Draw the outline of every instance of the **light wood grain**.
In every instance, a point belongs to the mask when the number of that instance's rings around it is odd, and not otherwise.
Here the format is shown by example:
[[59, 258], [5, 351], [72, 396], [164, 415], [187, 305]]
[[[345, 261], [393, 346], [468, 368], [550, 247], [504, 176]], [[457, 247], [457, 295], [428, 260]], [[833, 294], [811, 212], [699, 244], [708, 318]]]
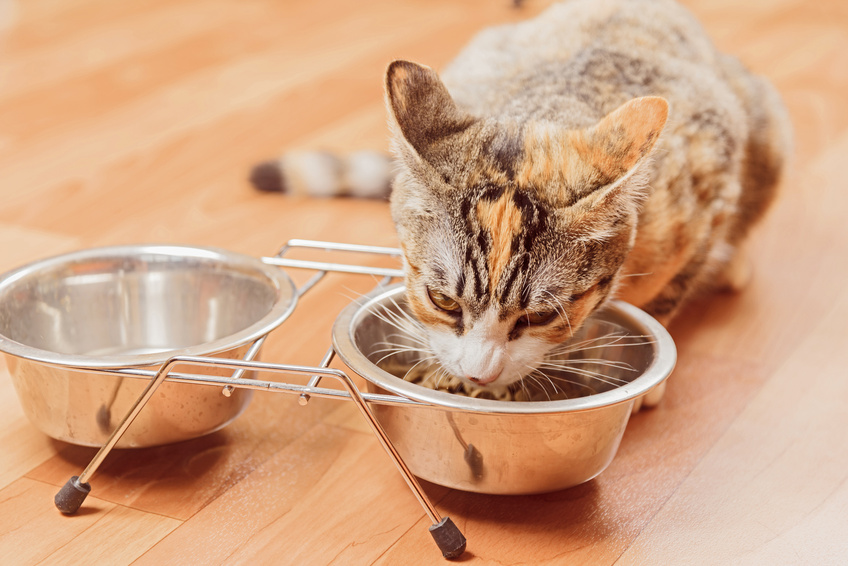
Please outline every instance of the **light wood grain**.
[[844, 561], [846, 549], [845, 527], [848, 516], [848, 472], [845, 465], [848, 451], [841, 422], [845, 415], [848, 386], [845, 370], [848, 359], [845, 349], [845, 322], [848, 311], [848, 293], [843, 291], [831, 306], [831, 310], [799, 343], [795, 355], [781, 365], [711, 448], [680, 487], [622, 557], [622, 564], [643, 564], [650, 559], [669, 564], [682, 555], [694, 562], [762, 564], [790, 563], [807, 564], [837, 564]]
[[[520, 10], [505, 0], [246, 1], [202, 0], [20, 0], [0, 3], [0, 271], [40, 258], [84, 247], [153, 241], [217, 246], [257, 256], [273, 254], [290, 237], [396, 245], [387, 203], [350, 200], [316, 201], [255, 192], [246, 181], [250, 166], [289, 148], [386, 149], [387, 140], [381, 90], [383, 69], [393, 58], [410, 58], [440, 68], [476, 31], [486, 25], [519, 20], [540, 12], [549, 2], [528, 0]], [[479, 564], [848, 564], [848, 451], [843, 436], [848, 426], [848, 292], [848, 199], [844, 170], [848, 157], [848, 5], [842, 2], [686, 0], [719, 45], [774, 81], [789, 107], [796, 133], [795, 162], [778, 203], [749, 245], [755, 278], [743, 293], [711, 296], [693, 305], [670, 328], [679, 348], [679, 362], [662, 405], [632, 418], [615, 461], [599, 478], [569, 491], [526, 497], [495, 497], [424, 486], [442, 513], [450, 515], [470, 540], [464, 562]], [[77, 516], [63, 517], [53, 507], [52, 496], [70, 475], [80, 473], [95, 451], [47, 439], [25, 419], [7, 374], [1, 371], [0, 393], [0, 564], [439, 564], [425, 515], [352, 404], [319, 399], [302, 408], [293, 396], [258, 392], [246, 413], [222, 431], [177, 445], [112, 453], [92, 480], [93, 492]], [[265, 344], [264, 360], [315, 365], [329, 345], [329, 325], [340, 310], [374, 284], [366, 278], [330, 276]]]
[[0, 533], [0, 560], [4, 564], [36, 564], [130, 563], [179, 525], [179, 521], [108, 503], [93, 497], [88, 500], [85, 508], [72, 522], [41, 503], [50, 500], [55, 492], [54, 486], [25, 478], [21, 478], [0, 491], [0, 510], [5, 522], [14, 521], [16, 528]]

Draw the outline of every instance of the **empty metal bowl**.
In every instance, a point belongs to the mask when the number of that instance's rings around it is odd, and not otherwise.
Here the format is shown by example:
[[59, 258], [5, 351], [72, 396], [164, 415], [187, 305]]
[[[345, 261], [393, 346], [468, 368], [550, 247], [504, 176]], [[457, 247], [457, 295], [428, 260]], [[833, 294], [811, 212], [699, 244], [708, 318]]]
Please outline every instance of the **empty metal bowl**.
[[[553, 372], [551, 382], [530, 383], [532, 401], [502, 401], [474, 398], [430, 389], [406, 381], [381, 369], [374, 363], [386, 355], [386, 341], [417, 347], [413, 339], [406, 339], [394, 323], [404, 308], [404, 287], [380, 289], [342, 311], [333, 328], [334, 345], [340, 357], [354, 371], [366, 379], [369, 391], [381, 393], [391, 392], [428, 405], [373, 405], [374, 413], [411, 471], [422, 479], [451, 488], [493, 494], [523, 494], [549, 492], [574, 486], [594, 478], [608, 466], [616, 453], [635, 401], [666, 380], [676, 363], [676, 347], [666, 330], [648, 314], [624, 302], [615, 302], [591, 318], [568, 344], [583, 344], [583, 351], [562, 354], [575, 359], [572, 371]], [[593, 388], [593, 394], [572, 398], [556, 398], [569, 394], [566, 387], [553, 388], [557, 382]], [[420, 354], [408, 350], [397, 355], [408, 367], [419, 361]]]
[[[253, 341], [275, 328], [294, 310], [296, 294], [292, 282], [283, 272], [252, 257], [212, 248], [159, 245], [140, 245], [90, 249], [39, 261], [0, 276], [0, 351], [5, 352], [11, 376], [25, 414], [38, 428], [53, 438], [81, 445], [102, 445], [146, 385], [148, 380], [104, 374], [91, 369], [157, 368], [174, 355], [211, 355], [229, 358], [242, 358]], [[120, 440], [118, 447], [151, 446], [193, 438], [219, 429], [243, 412], [251, 397], [251, 391], [238, 389], [228, 398], [216, 387], [169, 382], [162, 385]], [[227, 375], [232, 370], [192, 369], [191, 373]]]

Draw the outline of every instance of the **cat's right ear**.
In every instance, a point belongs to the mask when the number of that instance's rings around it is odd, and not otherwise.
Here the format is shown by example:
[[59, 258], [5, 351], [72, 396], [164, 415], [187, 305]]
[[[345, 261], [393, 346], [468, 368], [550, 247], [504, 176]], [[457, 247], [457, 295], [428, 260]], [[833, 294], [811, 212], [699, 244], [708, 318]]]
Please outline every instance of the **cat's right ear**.
[[435, 71], [428, 67], [407, 61], [398, 60], [391, 63], [386, 71], [386, 101], [391, 123], [415, 151], [426, 160], [430, 148], [449, 137], [465, 130], [474, 122], [473, 118], [457, 108], [456, 104]]
[[571, 138], [572, 146], [580, 157], [581, 161], [590, 167], [599, 187], [612, 186], [633, 171], [639, 162], [650, 154], [667, 121], [669, 108], [668, 102], [664, 98], [653, 96], [631, 99], [606, 116], [593, 127], [582, 131], [574, 132]]

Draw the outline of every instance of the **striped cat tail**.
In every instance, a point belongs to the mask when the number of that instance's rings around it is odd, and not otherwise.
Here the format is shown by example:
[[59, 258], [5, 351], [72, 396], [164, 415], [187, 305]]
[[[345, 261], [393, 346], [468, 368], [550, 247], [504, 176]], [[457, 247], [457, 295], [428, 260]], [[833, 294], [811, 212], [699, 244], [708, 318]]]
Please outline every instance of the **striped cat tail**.
[[373, 151], [358, 151], [346, 154], [337, 154], [321, 151], [293, 151], [286, 153], [278, 159], [264, 162], [253, 167], [250, 176], [250, 181], [257, 190], [273, 192], [277, 191], [295, 195], [318, 197], [350, 196], [364, 198], [387, 198], [390, 192], [394, 171], [391, 158], [387, 155]]

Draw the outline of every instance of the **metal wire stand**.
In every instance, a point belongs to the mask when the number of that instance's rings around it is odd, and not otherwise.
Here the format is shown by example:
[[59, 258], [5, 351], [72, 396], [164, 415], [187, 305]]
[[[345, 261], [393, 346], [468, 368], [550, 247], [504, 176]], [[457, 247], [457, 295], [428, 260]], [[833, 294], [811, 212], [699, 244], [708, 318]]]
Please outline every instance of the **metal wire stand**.
[[[186, 356], [175, 356], [169, 359], [156, 371], [131, 368], [114, 369], [84, 368], [89, 371], [126, 377], [149, 380], [148, 384], [108, 439], [79, 476], [72, 476], [55, 496], [56, 507], [64, 514], [74, 514], [80, 507], [91, 490], [90, 479], [163, 382], [167, 381], [221, 387], [223, 395], [228, 396], [237, 388], [276, 392], [299, 395], [299, 404], [306, 405], [311, 397], [316, 397], [352, 400], [365, 419], [431, 521], [430, 532], [445, 558], [459, 557], [466, 549], [466, 539], [449, 517], [442, 517], [430, 500], [395, 448], [371, 410], [368, 404], [419, 405], [425, 404], [401, 396], [360, 392], [348, 374], [343, 371], [329, 367], [336, 353], [331, 346], [318, 366], [305, 366], [254, 361], [268, 334], [254, 341], [242, 360], [230, 360], [212, 357]], [[315, 270], [316, 274], [297, 290], [297, 298], [301, 297], [310, 290], [329, 272], [349, 273], [383, 277], [382, 285], [403, 276], [402, 270], [368, 267], [360, 265], [298, 260], [284, 257], [290, 250], [297, 248], [389, 256], [398, 257], [400, 253], [399, 249], [303, 240], [291, 240], [273, 257], [262, 257], [264, 263], [281, 267]], [[307, 385], [243, 378], [247, 371], [311, 376]], [[226, 377], [174, 372], [177, 367], [212, 367], [233, 370], [232, 375]], [[331, 378], [340, 382], [345, 390], [319, 387], [322, 378]]]

